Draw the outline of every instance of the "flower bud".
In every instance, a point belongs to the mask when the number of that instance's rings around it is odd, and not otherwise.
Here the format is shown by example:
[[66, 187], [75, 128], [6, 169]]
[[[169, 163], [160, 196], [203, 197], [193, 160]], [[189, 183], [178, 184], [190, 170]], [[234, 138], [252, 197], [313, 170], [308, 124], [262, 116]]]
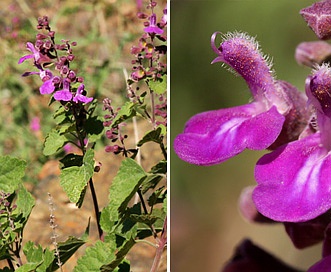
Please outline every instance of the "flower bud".
[[301, 10], [300, 13], [308, 24], [308, 25], [315, 33], [318, 37], [319, 39], [326, 40], [331, 38], [331, 1], [325, 0], [323, 1], [317, 2], [310, 6]]

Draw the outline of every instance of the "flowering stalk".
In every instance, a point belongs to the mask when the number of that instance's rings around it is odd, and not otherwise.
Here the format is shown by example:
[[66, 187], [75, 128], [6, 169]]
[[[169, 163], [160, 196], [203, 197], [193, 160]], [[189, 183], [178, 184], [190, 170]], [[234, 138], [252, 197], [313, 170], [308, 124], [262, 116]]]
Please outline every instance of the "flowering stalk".
[[[66, 144], [69, 143], [76, 145], [81, 151], [81, 155], [75, 155], [83, 163], [76, 165], [82, 167], [88, 165], [83, 161], [87, 155], [88, 144], [93, 146], [93, 142], [89, 143], [89, 134], [86, 127], [86, 122], [93, 122], [92, 114], [95, 106], [89, 104], [94, 98], [88, 97], [85, 88], [83, 77], [78, 76], [76, 72], [70, 68], [70, 64], [75, 58], [72, 48], [77, 43], [64, 40], [59, 45], [55, 41], [55, 32], [51, 30], [48, 18], [49, 17], [45, 16], [38, 19], [37, 29], [41, 31], [36, 36], [36, 43], [27, 42], [27, 49], [32, 53], [23, 57], [19, 61], [20, 64], [29, 59], [33, 59], [33, 64], [39, 71], [25, 72], [22, 76], [39, 75], [43, 83], [39, 89], [42, 95], [48, 94], [52, 96], [51, 103], [57, 101], [61, 104], [55, 116], [59, 119], [58, 124], [58, 128], [46, 138], [44, 153], [46, 155], [52, 155]], [[88, 175], [81, 176], [86, 180], [81, 181], [79, 195], [73, 196], [71, 191], [74, 189], [75, 184], [70, 185], [70, 187], [66, 186], [66, 182], [71, 174], [70, 170], [74, 171], [71, 164], [67, 165], [64, 162], [63, 171], [61, 174], [62, 184], [67, 192], [71, 201], [76, 202], [79, 207], [82, 205], [85, 193], [85, 187], [88, 183], [90, 188], [96, 215], [99, 234], [100, 239], [102, 236], [102, 231], [100, 225], [100, 220], [98, 203], [96, 194], [94, 189], [92, 176], [93, 172], [93, 168], [89, 171]], [[57, 146], [54, 147], [54, 142], [52, 142], [52, 137], [56, 137], [59, 141]], [[55, 67], [53, 72], [47, 67]], [[97, 120], [92, 126], [99, 125]]]

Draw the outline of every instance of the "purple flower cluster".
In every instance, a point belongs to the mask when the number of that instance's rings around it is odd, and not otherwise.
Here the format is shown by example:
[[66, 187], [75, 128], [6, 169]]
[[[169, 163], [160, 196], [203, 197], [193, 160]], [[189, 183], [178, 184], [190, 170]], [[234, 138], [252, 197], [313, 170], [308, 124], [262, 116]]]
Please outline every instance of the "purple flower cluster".
[[167, 40], [166, 35], [164, 35], [164, 29], [167, 25], [167, 9], [163, 9], [163, 15], [160, 20], [160, 22], [156, 23], [156, 15], [153, 10], [157, 3], [152, 1], [148, 6], [152, 11], [152, 13], [149, 17], [147, 14], [141, 12], [138, 14], [138, 18], [143, 19], [147, 19], [149, 20], [144, 22], [145, 27], [144, 32], [140, 38], [138, 46], [133, 46], [131, 49], [131, 54], [135, 56], [136, 59], [132, 61], [133, 69], [131, 76], [132, 81], [135, 82], [148, 79], [153, 80], [162, 76], [166, 68], [166, 64], [163, 58], [166, 52], [166, 46], [161, 44], [157, 45], [156, 40], [164, 42]]
[[124, 154], [122, 155], [126, 157], [131, 153], [135, 153], [137, 149], [127, 149], [125, 145], [125, 140], [128, 136], [122, 132], [122, 127], [126, 126], [125, 122], [116, 123], [116, 125], [114, 124], [114, 120], [118, 114], [119, 108], [115, 110], [111, 104], [112, 102], [109, 98], [105, 98], [103, 101], [103, 110], [109, 112], [104, 116], [105, 120], [103, 124], [105, 128], [106, 127], [109, 127], [106, 132], [106, 137], [111, 140], [112, 145], [110, 145], [106, 146], [105, 151], [108, 152], [116, 154]]
[[[165, 93], [166, 88], [156, 91], [154, 89], [155, 84], [162, 84], [166, 80], [167, 69], [166, 60], [167, 47], [166, 43], [167, 39], [165, 29], [167, 25], [167, 9], [163, 9], [163, 15], [157, 23], [157, 16], [155, 12], [155, 7], [157, 6], [157, 2], [150, 0], [147, 9], [151, 11], [150, 17], [148, 14], [141, 12], [138, 13], [138, 18], [144, 20], [144, 26], [143, 33], [139, 39], [137, 45], [132, 46], [131, 53], [135, 58], [131, 61], [132, 67], [132, 71], [127, 81], [128, 91], [128, 97], [133, 105], [137, 106], [142, 111], [144, 116], [148, 118], [152, 124], [154, 129], [159, 125], [167, 125], [167, 102]], [[115, 154], [121, 154], [125, 156], [131, 154], [135, 155], [138, 149], [128, 149], [125, 145], [125, 140], [128, 136], [123, 132], [123, 128], [126, 124], [126, 119], [119, 116], [119, 112], [124, 108], [119, 108], [115, 109], [111, 104], [111, 100], [107, 98], [103, 102], [104, 106], [103, 108], [106, 112], [104, 125], [107, 129], [106, 136], [111, 141], [111, 145], [106, 147], [106, 152], [111, 152]], [[151, 103], [148, 108], [151, 112], [147, 111], [145, 102], [147, 94], [149, 94]], [[143, 87], [147, 87], [148, 91], [146, 91]], [[129, 106], [125, 103], [124, 107]]]
[[[240, 153], [245, 149], [260, 150], [267, 149], [272, 151], [258, 160], [255, 170], [256, 188], [244, 191], [240, 204], [241, 209], [246, 217], [253, 221], [266, 222], [282, 222], [296, 247], [302, 248], [324, 240], [323, 259], [308, 271], [329, 271], [331, 266], [331, 139], [331, 68], [328, 62], [331, 54], [331, 46], [323, 41], [302, 43], [298, 46], [295, 56], [299, 64], [307, 65], [314, 68], [305, 83], [305, 95], [289, 83], [275, 79], [270, 63], [260, 51], [256, 40], [243, 33], [229, 33], [224, 35], [219, 47], [215, 46], [217, 32], [212, 35], [211, 46], [217, 56], [211, 63], [221, 62], [227, 65], [245, 80], [252, 94], [252, 101], [247, 104], [231, 108], [204, 112], [194, 116], [186, 123], [184, 131], [175, 138], [174, 150], [181, 159], [197, 165], [211, 165], [220, 163]], [[301, 14], [318, 38], [325, 40], [331, 38], [331, 0], [318, 2], [301, 10]], [[257, 250], [250, 245], [246, 248]]]
[[[64, 41], [60, 44], [55, 44], [55, 32], [50, 29], [48, 16], [38, 18], [37, 29], [42, 31], [36, 35], [36, 40], [35, 44], [28, 42], [26, 45], [31, 54], [24, 56], [18, 61], [19, 65], [28, 59], [33, 59], [34, 65], [39, 71], [26, 72], [22, 76], [27, 76], [35, 74], [39, 75], [43, 83], [39, 89], [41, 94], [53, 94], [54, 100], [77, 103], [89, 103], [94, 99], [86, 96], [86, 91], [83, 82], [83, 78], [76, 75], [76, 72], [70, 69], [70, 64], [74, 59], [71, 46], [75, 46], [76, 42], [69, 43], [69, 41]], [[53, 75], [52, 71], [46, 68], [52, 65], [54, 65], [57, 75]], [[64, 52], [63, 56], [59, 56], [59, 52]]]

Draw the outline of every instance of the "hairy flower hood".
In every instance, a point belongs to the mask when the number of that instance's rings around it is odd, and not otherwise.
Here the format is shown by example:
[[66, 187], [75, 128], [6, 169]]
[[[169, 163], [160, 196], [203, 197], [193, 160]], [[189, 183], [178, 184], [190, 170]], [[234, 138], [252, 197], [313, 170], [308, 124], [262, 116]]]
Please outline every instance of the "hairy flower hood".
[[286, 82], [274, 79], [270, 64], [262, 54], [256, 41], [244, 33], [230, 33], [223, 35], [223, 39], [219, 47], [215, 47], [215, 38], [220, 33], [216, 32], [211, 37], [211, 46], [217, 56], [211, 63], [221, 62], [225, 63], [245, 80], [254, 98], [250, 103], [232, 108], [209, 111], [195, 115], [187, 122], [183, 133], [179, 134], [174, 141], [174, 149], [178, 156], [187, 162], [199, 165], [211, 165], [220, 163], [240, 153], [245, 149], [260, 150], [268, 148], [275, 148], [284, 143], [296, 140], [308, 120], [308, 115], [305, 110], [306, 101], [303, 95], [294, 87]]

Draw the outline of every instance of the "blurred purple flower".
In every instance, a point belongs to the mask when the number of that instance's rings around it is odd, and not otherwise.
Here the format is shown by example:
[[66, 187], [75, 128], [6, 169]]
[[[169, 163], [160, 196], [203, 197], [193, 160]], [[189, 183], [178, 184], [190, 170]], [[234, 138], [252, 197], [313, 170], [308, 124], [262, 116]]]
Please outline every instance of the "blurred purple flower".
[[288, 83], [274, 80], [269, 64], [258, 48], [258, 44], [254, 39], [243, 33], [230, 33], [224, 36], [222, 43], [218, 48], [214, 45], [217, 32], [212, 35], [211, 44], [214, 51], [218, 56], [211, 63], [222, 62], [227, 64], [245, 79], [253, 96], [253, 101], [248, 104], [231, 108], [205, 112], [195, 115], [187, 122], [183, 133], [177, 136], [174, 143], [175, 152], [182, 160], [199, 165], [211, 165], [220, 163], [240, 153], [245, 149], [260, 150], [267, 148], [274, 144], [272, 148], [289, 141], [296, 139], [303, 128], [307, 117], [304, 111], [305, 99], [296, 89]]
[[137, 9], [140, 10], [142, 7], [142, 0], [136, 0]]
[[40, 130], [40, 118], [36, 116], [37, 117], [33, 117], [30, 123], [30, 129], [35, 132]]
[[313, 71], [313, 74], [307, 78], [306, 85], [306, 93], [308, 97], [308, 101], [314, 108], [316, 112], [317, 126], [317, 132], [283, 146], [264, 156], [258, 161], [255, 171], [255, 177], [258, 184], [253, 193], [253, 199], [259, 212], [272, 219], [278, 221], [298, 222], [310, 220], [328, 211], [331, 207], [330, 197], [331, 191], [331, 140], [330, 136], [331, 128], [331, 109], [329, 106], [331, 102], [331, 68], [325, 64]]
[[321, 64], [329, 58], [331, 57], [331, 45], [328, 43], [324, 41], [315, 41], [311, 42], [303, 42], [298, 45], [295, 52], [295, 58], [298, 63], [302, 65], [305, 65], [312, 68], [317, 64]]

